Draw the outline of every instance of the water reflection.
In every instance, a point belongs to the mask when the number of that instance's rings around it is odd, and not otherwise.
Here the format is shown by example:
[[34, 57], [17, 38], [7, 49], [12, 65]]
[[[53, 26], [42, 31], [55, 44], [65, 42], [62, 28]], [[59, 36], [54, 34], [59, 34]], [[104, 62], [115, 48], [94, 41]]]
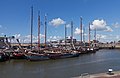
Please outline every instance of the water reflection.
[[95, 73], [106, 72], [109, 68], [113, 68], [113, 70], [120, 70], [120, 54], [120, 50], [101, 50], [93, 54], [80, 55], [80, 57], [74, 58], [63, 59], [53, 60], [44, 61], [34, 62], [30, 62], [26, 60], [13, 60], [5, 62], [0, 63], [0, 78], [68, 78], [78, 76], [83, 73], [91, 73], [89, 74]]

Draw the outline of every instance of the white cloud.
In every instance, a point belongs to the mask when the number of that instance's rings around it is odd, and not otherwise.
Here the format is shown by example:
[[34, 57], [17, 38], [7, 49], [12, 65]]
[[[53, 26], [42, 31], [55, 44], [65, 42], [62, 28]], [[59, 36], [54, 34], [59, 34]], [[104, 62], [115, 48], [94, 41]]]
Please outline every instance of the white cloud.
[[59, 36], [50, 36], [48, 40], [51, 41], [58, 40], [62, 38]]
[[16, 34], [14, 35], [16, 39], [19, 39], [21, 36], [21, 34]]
[[1, 35], [6, 35], [3, 33], [1, 33]]
[[2, 28], [2, 25], [0, 25], [0, 28]]
[[87, 36], [89, 34], [84, 33], [84, 36]]
[[114, 42], [115, 41], [116, 42], [120, 40], [120, 35], [116, 35]]
[[51, 19], [53, 20], [49, 22], [50, 25], [57, 26], [65, 24], [65, 21], [60, 18], [54, 18], [56, 19]]
[[[30, 43], [31, 41], [32, 40], [25, 38], [27, 39], [23, 39], [23, 42], [26, 43]], [[21, 40], [21, 42], [22, 42], [22, 41]]]
[[120, 36], [118, 35], [116, 35], [116, 39], [119, 40], [120, 38]]
[[40, 33], [40, 38], [45, 38], [45, 35], [41, 34]]
[[97, 36], [97, 39], [107, 39], [108, 38], [107, 35], [97, 34], [96, 38]]
[[118, 41], [120, 38], [120, 36], [119, 35], [107, 34], [106, 35], [102, 34], [97, 34], [97, 40], [99, 40], [101, 42], [105, 42]]
[[82, 32], [78, 27], [76, 28], [74, 33], [77, 35], [81, 33], [83, 33], [83, 29]]
[[50, 36], [50, 39], [52, 39], [52, 36]]
[[114, 24], [113, 25], [115, 28], [119, 28], [120, 26], [120, 24], [117, 22]]
[[120, 39], [120, 36], [118, 35], [115, 37], [118, 39]]
[[91, 24], [90, 27], [92, 30], [97, 29], [99, 31], [106, 31], [110, 32], [113, 31], [109, 26], [108, 27], [106, 21], [102, 20], [95, 20], [92, 22], [92, 26]]
[[114, 31], [108, 26], [106, 26], [106, 30], [104, 31], [110, 32]]
[[27, 35], [24, 37], [28, 38], [31, 38], [31, 35]]
[[[28, 35], [24, 37], [24, 42], [29, 43], [31, 39], [31, 35]], [[33, 42], [37, 42], [38, 40], [38, 36], [34, 36], [33, 34]], [[40, 40], [43, 38], [45, 38], [45, 35], [41, 34], [40, 35]]]
[[67, 24], [66, 27], [69, 28], [72, 26], [69, 24]]
[[[21, 36], [21, 34], [15, 34], [14, 37], [15, 35], [15, 39], [19, 39], [19, 40], [22, 44], [23, 42], [26, 43], [30, 43], [31, 41], [31, 35]], [[38, 41], [38, 36], [34, 36], [33, 34], [33, 43]], [[42, 34], [40, 34], [40, 38], [41, 42], [43, 39], [42, 38], [46, 37]], [[18, 41], [14, 40], [12, 41], [16, 43]]]

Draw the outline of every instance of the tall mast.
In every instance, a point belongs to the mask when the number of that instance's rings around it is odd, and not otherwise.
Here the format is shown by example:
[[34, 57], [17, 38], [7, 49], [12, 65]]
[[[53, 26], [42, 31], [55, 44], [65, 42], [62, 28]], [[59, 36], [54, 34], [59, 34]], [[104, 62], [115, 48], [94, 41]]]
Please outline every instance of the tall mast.
[[66, 40], [67, 32], [66, 23], [65, 25], [65, 49], [66, 47]]
[[46, 45], [47, 33], [47, 15], [45, 13], [45, 23], [44, 21], [45, 27], [45, 47], [46, 49]]
[[89, 30], [88, 37], [89, 49], [90, 47], [90, 22], [89, 24]]
[[82, 42], [82, 17], [80, 17], [80, 29], [81, 33], [80, 31], [81, 40], [81, 44]]
[[83, 41], [85, 44], [85, 26], [83, 29]]
[[33, 5], [31, 8], [31, 51], [32, 49], [32, 41], [33, 29]]
[[73, 21], [71, 21], [71, 46], [73, 43]]
[[38, 11], [38, 50], [40, 50], [40, 13], [39, 15], [40, 11]]
[[96, 27], [94, 30], [94, 36], [96, 42]]

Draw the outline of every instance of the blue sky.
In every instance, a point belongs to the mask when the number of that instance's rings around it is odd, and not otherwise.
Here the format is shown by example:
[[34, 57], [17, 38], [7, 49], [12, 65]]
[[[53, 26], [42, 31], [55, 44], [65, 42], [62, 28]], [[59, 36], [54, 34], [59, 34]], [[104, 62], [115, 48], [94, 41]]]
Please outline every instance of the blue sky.
[[[34, 10], [34, 41], [37, 41], [37, 22], [38, 10], [40, 10], [41, 21], [44, 25], [44, 15], [47, 14], [47, 24], [48, 28], [47, 40], [51, 40], [62, 39], [64, 38], [64, 24], [66, 23], [68, 26], [67, 31], [68, 29], [67, 36], [70, 36], [70, 29], [69, 25], [72, 20], [74, 24], [74, 38], [80, 40], [79, 33], [80, 33], [79, 29], [80, 23], [80, 18], [82, 15], [83, 21], [83, 25], [85, 29], [85, 37], [87, 42], [87, 37], [89, 21], [91, 24], [91, 31], [95, 28], [97, 29], [97, 39], [104, 42], [116, 41], [120, 40], [120, 32], [119, 34], [120, 28], [120, 0], [0, 0], [0, 34], [1, 36], [6, 35], [8, 36], [15, 35], [17, 39], [18, 38], [22, 40], [20, 41], [29, 42], [30, 40], [30, 13], [31, 7], [33, 4]], [[43, 41], [44, 33], [44, 27], [45, 26], [41, 25], [41, 35], [42, 37], [41, 42]], [[93, 39], [93, 31], [92, 31], [91, 32], [91, 39]]]

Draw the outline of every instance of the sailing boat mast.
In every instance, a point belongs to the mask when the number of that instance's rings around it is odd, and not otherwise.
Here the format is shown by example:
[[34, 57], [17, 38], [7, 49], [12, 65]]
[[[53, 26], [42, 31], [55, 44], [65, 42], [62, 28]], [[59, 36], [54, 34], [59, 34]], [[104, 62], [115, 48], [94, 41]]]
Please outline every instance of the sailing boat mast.
[[45, 27], [45, 47], [46, 49], [46, 45], [47, 33], [47, 15], [45, 13], [45, 23], [44, 21]]
[[40, 11], [38, 11], [38, 50], [40, 50], [40, 13], [39, 15]]
[[67, 32], [66, 23], [65, 25], [65, 49], [66, 47], [66, 40]]
[[94, 30], [94, 35], [95, 41], [96, 43], [96, 27]]
[[82, 44], [82, 17], [80, 17], [80, 30], [81, 42]]
[[90, 24], [89, 22], [89, 28], [88, 37], [89, 49], [90, 47]]
[[85, 26], [83, 29], [83, 41], [85, 44]]
[[73, 45], [73, 21], [71, 21], [71, 45]]
[[30, 47], [32, 51], [32, 41], [33, 29], [33, 5], [31, 8], [31, 47]]

